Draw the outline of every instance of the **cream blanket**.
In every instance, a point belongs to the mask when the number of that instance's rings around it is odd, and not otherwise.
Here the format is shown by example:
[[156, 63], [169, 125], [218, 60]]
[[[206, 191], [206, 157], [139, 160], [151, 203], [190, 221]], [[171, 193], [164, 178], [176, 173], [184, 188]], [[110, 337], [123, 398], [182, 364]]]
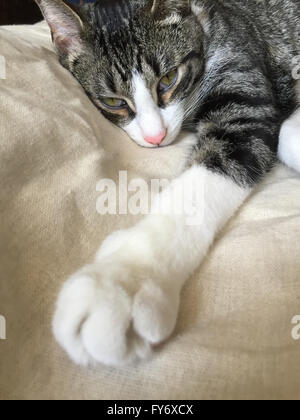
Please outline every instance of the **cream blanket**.
[[6, 80], [3, 67], [0, 77], [0, 313], [6, 320], [6, 341], [0, 339], [0, 398], [17, 399], [234, 399], [300, 399], [300, 341], [292, 338], [292, 320], [300, 311], [300, 176], [282, 167], [277, 168], [221, 235], [205, 261], [184, 289], [178, 326], [172, 339], [154, 353], [153, 359], [136, 367], [117, 370], [102, 367], [83, 369], [74, 365], [53, 339], [51, 323], [56, 298], [63, 281], [78, 268], [90, 261], [104, 238], [115, 229], [131, 225], [139, 218], [130, 216], [101, 216], [95, 211], [99, 194], [95, 187], [101, 178], [117, 179], [120, 170], [128, 170], [131, 177], [154, 178], [175, 177], [182, 152], [178, 145], [161, 150], [147, 150], [138, 147], [121, 132], [104, 120], [69, 73], [59, 65], [51, 45], [48, 28], [43, 23], [35, 26], [0, 28], [0, 55], [6, 63]]

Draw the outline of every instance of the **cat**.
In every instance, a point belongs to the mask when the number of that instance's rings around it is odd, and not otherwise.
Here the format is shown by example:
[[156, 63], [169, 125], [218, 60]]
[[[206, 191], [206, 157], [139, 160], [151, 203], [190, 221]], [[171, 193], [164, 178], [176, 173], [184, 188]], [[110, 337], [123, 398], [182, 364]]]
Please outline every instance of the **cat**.
[[[76, 363], [84, 365], [96, 362], [111, 366], [123, 365], [150, 357], [152, 348], [170, 337], [176, 325], [182, 287], [205, 257], [217, 234], [233, 216], [278, 160], [278, 156], [291, 167], [300, 171], [300, 83], [293, 76], [296, 56], [300, 53], [300, 4], [298, 0], [149, 0], [101, 0], [78, 9], [72, 8], [60, 0], [36, 0], [51, 30], [53, 40], [61, 63], [76, 78], [95, 105], [106, 118], [124, 130], [139, 146], [152, 148], [164, 147], [173, 143], [183, 129], [188, 130], [186, 145], [186, 159], [182, 164], [182, 175], [173, 181], [158, 197], [164, 211], [152, 213], [131, 229], [115, 232], [106, 239], [92, 264], [84, 268], [67, 281], [59, 296], [53, 326], [56, 339]], [[170, 206], [170, 196], [180, 198], [183, 185], [190, 187], [199, 223], [189, 226], [185, 213], [173, 215]], [[193, 192], [205, 188], [204, 200]]]

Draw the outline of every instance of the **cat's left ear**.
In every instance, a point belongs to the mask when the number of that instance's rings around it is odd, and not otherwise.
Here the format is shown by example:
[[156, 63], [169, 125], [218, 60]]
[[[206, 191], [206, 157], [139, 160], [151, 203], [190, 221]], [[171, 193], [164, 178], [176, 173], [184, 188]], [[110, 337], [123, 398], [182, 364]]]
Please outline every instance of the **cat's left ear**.
[[152, 0], [151, 12], [156, 18], [160, 19], [164, 19], [172, 15], [185, 16], [191, 13], [191, 7], [190, 0]]
[[82, 38], [83, 32], [83, 22], [77, 13], [62, 0], [35, 0], [41, 10], [43, 15], [49, 26], [52, 34], [52, 38], [55, 45], [60, 53], [65, 55], [68, 54], [80, 52], [83, 42]]

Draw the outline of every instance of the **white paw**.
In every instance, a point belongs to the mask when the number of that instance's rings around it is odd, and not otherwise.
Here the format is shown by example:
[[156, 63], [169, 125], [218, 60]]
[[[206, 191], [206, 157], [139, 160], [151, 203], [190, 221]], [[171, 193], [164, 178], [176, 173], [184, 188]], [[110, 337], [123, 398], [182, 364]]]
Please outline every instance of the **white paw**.
[[278, 155], [281, 161], [291, 168], [299, 172], [300, 172], [300, 111], [297, 111], [291, 118], [284, 123], [281, 129], [280, 136]]
[[[115, 366], [131, 363], [139, 359], [147, 358], [151, 352], [151, 346], [160, 343], [168, 338], [174, 330], [177, 318], [179, 303], [179, 290], [168, 290], [154, 279], [150, 269], [140, 265], [138, 259], [125, 258], [122, 248], [107, 256], [108, 249], [112, 250], [116, 238], [120, 239], [121, 233], [117, 233], [104, 243], [103, 253], [100, 252], [96, 263], [86, 267], [67, 281], [59, 297], [53, 325], [55, 337], [62, 346], [76, 363], [86, 365], [93, 362], [98, 362], [106, 365]], [[134, 256], [131, 249], [130, 256]]]

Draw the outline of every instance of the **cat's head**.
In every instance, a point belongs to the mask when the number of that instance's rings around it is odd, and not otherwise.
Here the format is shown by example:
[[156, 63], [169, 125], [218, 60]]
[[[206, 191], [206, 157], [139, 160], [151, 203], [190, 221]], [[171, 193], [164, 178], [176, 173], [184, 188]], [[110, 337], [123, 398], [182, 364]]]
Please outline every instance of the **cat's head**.
[[105, 117], [126, 131], [131, 138], [138, 144], [145, 147], [167, 146], [175, 140], [182, 128], [182, 124], [191, 105], [190, 100], [201, 77], [203, 70], [203, 30], [197, 15], [189, 0], [99, 0], [76, 11], [60, 0], [36, 0], [40, 7], [51, 29], [53, 41], [58, 51], [61, 62], [79, 81], [89, 96]]

